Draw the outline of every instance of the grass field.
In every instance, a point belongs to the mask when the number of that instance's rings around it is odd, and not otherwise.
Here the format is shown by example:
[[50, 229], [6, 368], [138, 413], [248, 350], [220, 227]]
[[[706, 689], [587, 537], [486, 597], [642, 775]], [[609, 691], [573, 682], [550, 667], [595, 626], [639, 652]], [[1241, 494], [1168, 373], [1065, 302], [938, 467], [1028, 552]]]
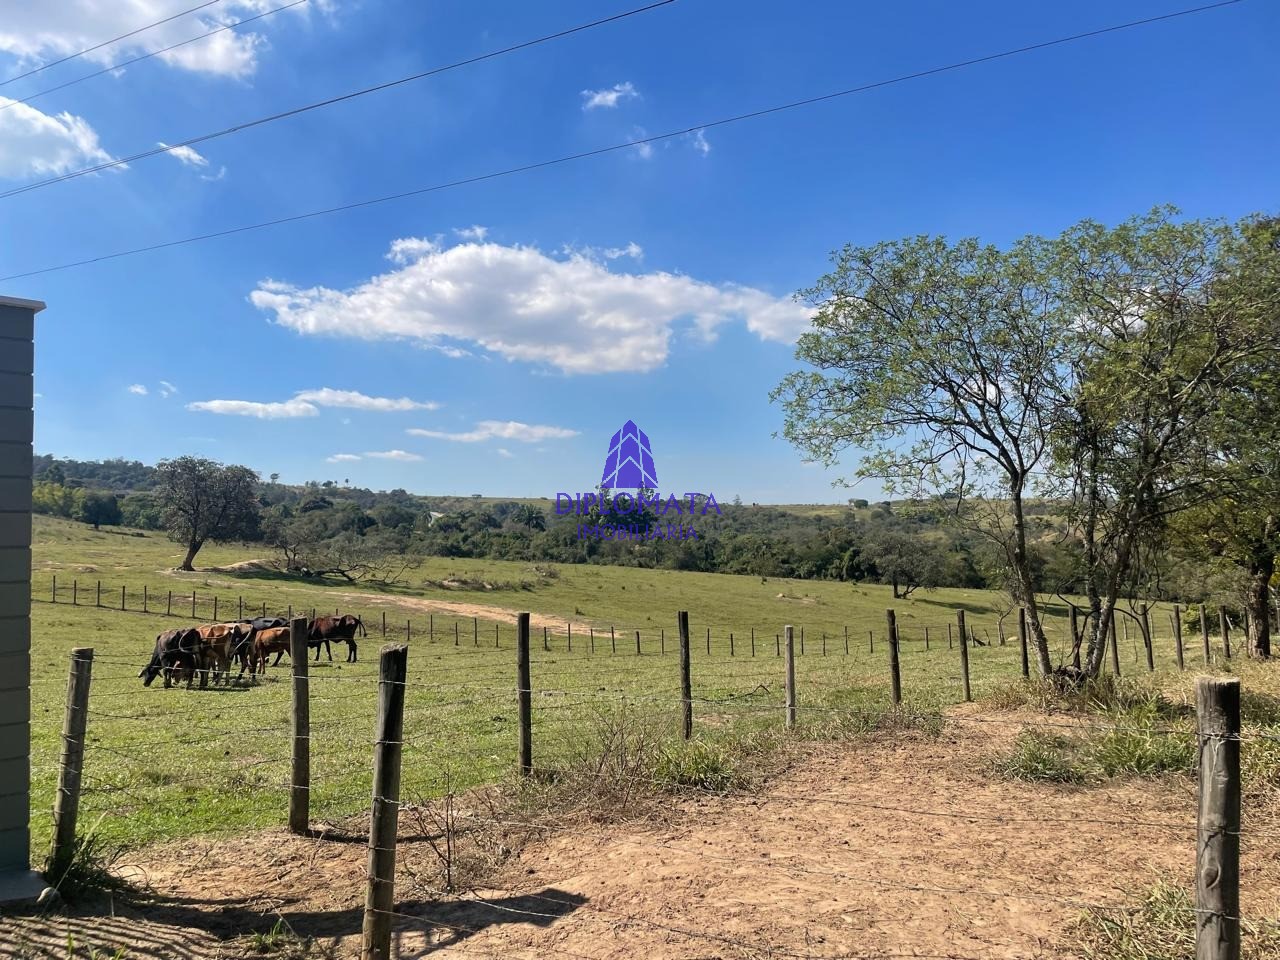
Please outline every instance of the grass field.
[[[297, 583], [265, 571], [176, 573], [181, 550], [164, 539], [37, 517], [33, 565], [33, 844], [40, 855], [48, 844], [69, 650], [90, 645], [95, 651], [81, 824], [120, 844], [280, 825], [285, 819], [290, 748], [288, 663], [257, 685], [203, 690], [144, 688], [138, 678], [157, 633], [190, 620], [190, 594], [197, 591], [197, 621], [212, 619], [211, 596], [220, 596], [220, 618], [235, 617], [242, 596], [249, 611], [340, 610], [360, 613], [373, 630], [356, 664], [322, 661], [312, 669], [312, 816], [319, 821], [356, 813], [368, 805], [381, 613], [387, 611], [391, 639], [404, 639], [405, 621], [411, 621], [403, 790], [408, 799], [502, 779], [515, 767], [514, 611], [527, 610], [550, 619], [547, 650], [535, 629], [532, 660], [535, 763], [553, 767], [592, 740], [602, 716], [625, 709], [669, 735], [679, 719], [676, 610], [691, 612], [696, 735], [715, 740], [781, 724], [783, 667], [774, 640], [788, 622], [805, 635], [797, 670], [802, 723], [816, 728], [829, 721], [828, 707], [882, 709], [889, 703], [884, 609], [895, 607], [900, 631], [904, 701], [929, 711], [961, 700], [958, 653], [948, 645], [948, 627], [963, 608], [978, 637], [993, 642], [970, 651], [975, 697], [993, 691], [1019, 672], [1015, 619], [1003, 623], [1014, 639], [1001, 647], [997, 619], [1008, 601], [984, 591], [937, 590], [894, 601], [888, 587], [623, 568], [431, 559], [413, 575], [410, 587], [391, 591]], [[223, 567], [262, 556], [261, 547], [206, 547], [196, 563]], [[1157, 668], [1175, 670], [1167, 613], [1155, 612]], [[1049, 604], [1054, 645], [1066, 643], [1065, 606]], [[151, 610], [163, 610], [170, 591], [179, 596], [172, 618], [140, 611], [145, 583]], [[1139, 670], [1137, 643], [1122, 644], [1126, 671]], [[454, 590], [422, 585], [443, 580], [471, 586]], [[71, 605], [71, 581], [76, 580], [79, 605]], [[60, 603], [50, 603], [55, 575]], [[119, 610], [122, 584], [128, 610]], [[101, 579], [103, 607], [95, 605]]]

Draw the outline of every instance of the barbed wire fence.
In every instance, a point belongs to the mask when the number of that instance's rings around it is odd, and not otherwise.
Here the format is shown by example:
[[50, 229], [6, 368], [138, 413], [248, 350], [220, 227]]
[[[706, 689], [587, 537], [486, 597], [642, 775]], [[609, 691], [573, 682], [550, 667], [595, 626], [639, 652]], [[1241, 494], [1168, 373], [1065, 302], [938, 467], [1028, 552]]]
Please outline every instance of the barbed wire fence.
[[[420, 807], [402, 796], [454, 797], [461, 767], [471, 783], [492, 783], [514, 769], [522, 780], [587, 776], [640, 791], [673, 785], [639, 765], [585, 771], [580, 759], [592, 723], [621, 708], [651, 724], [658, 737], [689, 741], [697, 728], [774, 729], [816, 720], [876, 723], [911, 699], [913, 674], [895, 614], [889, 610], [879, 630], [867, 620], [806, 648], [804, 632], [788, 626], [769, 636], [691, 631], [687, 612], [679, 612], [672, 635], [651, 627], [586, 636], [533, 631], [530, 614], [521, 613], [505, 639], [496, 623], [492, 649], [472, 618], [470, 639], [461, 618], [430, 625], [415, 645], [412, 623], [405, 623], [404, 640], [381, 650], [378, 676], [327, 674], [309, 669], [306, 618], [291, 621], [291, 658], [287, 676], [220, 688], [235, 722], [224, 729], [185, 731], [172, 722], [185, 712], [207, 717], [207, 705], [139, 704], [135, 691], [89, 692], [95, 664], [99, 681], [135, 679], [126, 657], [72, 650], [54, 816], [54, 861], [73, 855], [82, 796], [91, 801], [82, 814], [154, 820], [162, 831], [166, 817], [181, 816], [138, 782], [188, 793], [206, 788], [225, 792], [221, 814], [238, 830], [287, 824], [294, 833], [315, 835], [316, 818], [369, 813], [367, 888], [362, 936], [366, 955], [387, 957], [393, 925], [418, 918], [395, 908], [395, 852], [402, 814]], [[1195, 840], [1197, 853], [1197, 933], [1215, 959], [1239, 957], [1240, 745], [1254, 736], [1240, 733], [1239, 681], [1203, 678], [1197, 682], [1199, 821], [1062, 818]], [[634, 924], [687, 940], [760, 951], [761, 944], [625, 912], [610, 912], [569, 894], [550, 896], [513, 891], [501, 900], [468, 895], [476, 903], [536, 922], [579, 912], [605, 922]], [[682, 783], [680, 789], [733, 801], [772, 800], [859, 807], [923, 818], [949, 817], [1004, 826], [1055, 822], [1042, 818], [869, 803], [838, 794], [808, 796]], [[1010, 898], [1114, 911], [1121, 908], [1040, 891], [1009, 891], [910, 884], [820, 869], [791, 858], [771, 860], [768, 868], [792, 875], [828, 877], [926, 896]], [[972, 698], [968, 656], [1007, 639], [983, 645], [960, 610], [950, 633], [949, 701]], [[822, 667], [853, 646], [865, 628], [867, 651], [884, 657], [875, 672], [833, 674]], [[916, 718], [935, 725], [1008, 724], [1025, 730], [1026, 720], [962, 715], [926, 708]], [[193, 751], [206, 760], [202, 769], [154, 777], [154, 757], [167, 751]], [[887, 673], [889, 704], [876, 710], [848, 700], [850, 690], [885, 690]], [[94, 736], [94, 720], [130, 726], [127, 743], [107, 743]], [[942, 631], [926, 626], [914, 640], [920, 651], [942, 656]], [[1141, 642], [1152, 670], [1153, 635], [1145, 607], [1134, 621], [1148, 620]], [[503, 827], [499, 814], [480, 805], [467, 818]], [[1124, 724], [1072, 722], [1061, 727], [1123, 731]], [[723, 863], [725, 858], [709, 850], [681, 850], [681, 854]], [[1187, 736], [1185, 729], [1145, 727], [1144, 734]], [[819, 957], [770, 945], [771, 956]], [[1170, 629], [1178, 641], [1178, 667], [1184, 663], [1177, 614]], [[1027, 672], [1025, 626], [1018, 634], [1024, 676]], [[410, 652], [425, 665], [411, 680], [408, 670]], [[453, 931], [459, 941], [480, 932], [459, 924]], [[375, 728], [372, 764], [367, 762], [369, 728]], [[109, 761], [85, 764], [86, 750]]]

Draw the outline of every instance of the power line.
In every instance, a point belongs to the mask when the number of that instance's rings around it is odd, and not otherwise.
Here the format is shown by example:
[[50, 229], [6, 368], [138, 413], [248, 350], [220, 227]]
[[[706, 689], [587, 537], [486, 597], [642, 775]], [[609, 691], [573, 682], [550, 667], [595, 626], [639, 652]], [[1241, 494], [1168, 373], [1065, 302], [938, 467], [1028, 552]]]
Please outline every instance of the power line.
[[129, 32], [86, 48], [58, 59], [47, 62], [16, 76], [0, 81], [0, 87], [77, 58], [101, 48], [146, 31], [218, 3], [223, 0], [205, 0], [207, 1], [166, 18], [150, 23]]
[[1093, 37], [1234, 5], [1244, 0], [1222, 0], [1220, 2], [1071, 35], [837, 91], [706, 122], [652, 136], [423, 187], [231, 228], [153, 244], [1, 277], [0, 282], [30, 277], [91, 264], [348, 211], [502, 178], [577, 161], [693, 134], [698, 131], [745, 121], [817, 104], [876, 89]]
[[22, 103], [26, 103], [101, 75], [130, 66], [144, 60], [163, 54], [224, 31], [233, 30], [247, 24], [308, 2], [308, 0], [293, 0], [286, 4], [214, 29], [194, 37], [170, 45], [111, 65], [94, 72], [1, 105], [0, 111]]
[[514, 52], [573, 35], [597, 27], [618, 21], [674, 3], [677, 0], [656, 0], [646, 5], [459, 61], [393, 80], [234, 125], [220, 130], [190, 138], [176, 143], [155, 147], [127, 157], [115, 159], [22, 186], [0, 193], [0, 199], [5, 198], [179, 149], [339, 103], [502, 56]]

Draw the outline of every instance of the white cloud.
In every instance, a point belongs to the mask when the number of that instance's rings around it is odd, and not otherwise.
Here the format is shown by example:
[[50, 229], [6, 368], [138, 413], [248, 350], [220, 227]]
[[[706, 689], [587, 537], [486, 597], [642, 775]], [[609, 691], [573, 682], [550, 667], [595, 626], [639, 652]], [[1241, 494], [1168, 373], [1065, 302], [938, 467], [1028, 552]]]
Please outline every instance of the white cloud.
[[464, 228], [458, 228], [453, 231], [457, 236], [465, 240], [470, 240], [479, 242], [484, 240], [489, 232], [487, 227], [479, 225], [474, 225]]
[[611, 260], [617, 259], [625, 256], [637, 260], [643, 259], [644, 250], [639, 245], [633, 241], [622, 247], [605, 248], [602, 252], [604, 257]]
[[411, 263], [428, 254], [434, 253], [440, 249], [439, 245], [431, 239], [414, 237], [394, 239], [386, 258], [397, 264], [404, 264]]
[[176, 146], [172, 147], [161, 141], [156, 146], [166, 149], [169, 155], [177, 159], [185, 166], [201, 167], [207, 167], [209, 163], [208, 159], [189, 146]]
[[409, 435], [460, 442], [470, 443], [493, 439], [513, 440], [526, 443], [537, 442], [549, 439], [563, 439], [579, 435], [579, 431], [560, 427], [545, 425], [531, 425], [516, 421], [503, 421], [485, 420], [477, 423], [475, 429], [465, 432], [450, 432], [411, 428], [406, 431]]
[[514, 458], [515, 455], [508, 450], [504, 448], [497, 448], [496, 451], [497, 454], [505, 458]]
[[66, 112], [50, 116], [28, 105], [0, 96], [0, 178], [14, 179], [37, 175], [57, 175], [78, 167], [109, 161], [113, 159], [99, 144], [98, 135], [84, 119]]
[[629, 80], [616, 84], [612, 87], [600, 90], [584, 90], [580, 92], [584, 100], [583, 107], [584, 111], [600, 108], [611, 109], [617, 107], [620, 101], [627, 99], [639, 98], [640, 94]]
[[44, 394], [37, 392], [33, 394], [33, 398], [36, 399], [42, 399]]
[[638, 142], [645, 140], [648, 136], [647, 131], [642, 127], [634, 127], [629, 140], [635, 144], [636, 151], [640, 158], [646, 160], [651, 159], [654, 152], [652, 143], [644, 142]]
[[791, 343], [807, 325], [811, 311], [788, 298], [780, 298], [747, 286], [711, 283], [669, 272], [619, 273], [597, 258], [572, 251], [557, 258], [533, 247], [466, 243], [445, 249], [432, 244], [421, 246], [410, 261], [406, 240], [391, 245], [406, 258], [399, 266], [346, 292], [324, 287], [300, 288], [284, 282], [262, 281], [249, 299], [279, 324], [303, 334], [376, 340], [411, 340], [428, 347], [467, 342], [508, 360], [547, 365], [568, 373], [601, 373], [654, 370], [666, 361], [677, 322], [691, 322], [704, 338], [712, 338], [718, 325], [737, 320], [762, 339]]
[[263, 402], [240, 400], [214, 400], [189, 403], [186, 409], [225, 415], [247, 416], [262, 419], [282, 419], [317, 416], [320, 407], [358, 409], [377, 412], [389, 412], [438, 409], [440, 405], [434, 402], [422, 402], [404, 398], [371, 397], [355, 391], [326, 388], [301, 391], [288, 401], [278, 402]]
[[361, 461], [361, 456], [353, 454], [339, 453], [326, 458], [326, 462], [333, 463]]
[[159, 383], [159, 390], [160, 394], [163, 398], [167, 398], [179, 392], [178, 388], [168, 381], [162, 380]]
[[148, 393], [147, 387], [141, 384], [132, 384], [127, 388], [129, 393], [142, 396], [146, 396]]
[[345, 408], [384, 412], [439, 409], [440, 404], [434, 401], [420, 402], [405, 397], [397, 398], [371, 397], [355, 391], [323, 388], [319, 389], [302, 391], [296, 394], [294, 399], [315, 404], [319, 406]]
[[227, 169], [225, 165], [221, 166], [216, 174], [201, 174], [199, 179], [209, 182], [217, 182], [225, 179], [227, 173]]
[[367, 452], [363, 455], [369, 458], [384, 459], [405, 462], [415, 462], [424, 460], [422, 456], [399, 449], [379, 452]]
[[705, 137], [704, 130], [698, 129], [692, 136], [693, 147], [704, 156], [708, 155], [711, 150], [711, 146]]
[[[177, 10], [171, 0], [134, 0], [106, 3], [95, 0], [58, 0], [54, 2], [7, 2], [0, 26], [0, 50], [16, 55], [19, 69], [72, 54], [98, 43], [105, 37], [118, 36], [173, 15]], [[153, 52], [279, 5], [271, 0], [228, 0], [191, 16], [182, 16], [85, 54], [83, 60], [110, 65], [138, 54]], [[240, 78], [254, 73], [259, 55], [269, 47], [263, 34], [246, 30], [227, 30], [158, 55], [168, 65], [183, 70]], [[304, 16], [312, 6], [327, 11], [333, 4], [318, 1], [291, 8]]]
[[187, 410], [216, 414], [254, 417], [260, 419], [283, 419], [318, 416], [318, 409], [310, 403], [294, 399], [283, 402], [259, 402], [240, 400], [221, 400], [199, 401], [187, 404]]

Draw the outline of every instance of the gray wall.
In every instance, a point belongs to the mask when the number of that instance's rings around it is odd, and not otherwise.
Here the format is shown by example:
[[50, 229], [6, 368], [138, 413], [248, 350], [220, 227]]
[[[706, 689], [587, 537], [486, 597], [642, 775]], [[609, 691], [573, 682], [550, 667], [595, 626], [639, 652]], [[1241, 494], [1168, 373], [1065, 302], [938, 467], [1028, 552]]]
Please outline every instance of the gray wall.
[[19, 305], [0, 297], [0, 875], [27, 871], [29, 852], [30, 638], [31, 500], [33, 402], [33, 315], [42, 304]]

